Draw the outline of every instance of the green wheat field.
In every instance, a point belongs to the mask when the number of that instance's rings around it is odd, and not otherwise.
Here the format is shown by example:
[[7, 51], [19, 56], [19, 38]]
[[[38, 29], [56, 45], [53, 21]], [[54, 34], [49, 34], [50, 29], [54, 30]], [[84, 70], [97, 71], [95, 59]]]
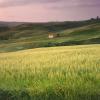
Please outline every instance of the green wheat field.
[[14, 52], [4, 53], [0, 53], [0, 100], [100, 100], [100, 45], [94, 44], [95, 45], [71, 46], [54, 47], [46, 48], [39, 48], [20, 51]]

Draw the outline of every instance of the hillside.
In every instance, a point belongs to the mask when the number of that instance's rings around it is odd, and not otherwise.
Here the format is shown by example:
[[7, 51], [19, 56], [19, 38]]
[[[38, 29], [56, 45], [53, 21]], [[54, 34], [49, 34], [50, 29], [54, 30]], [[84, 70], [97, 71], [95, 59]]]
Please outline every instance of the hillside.
[[82, 46], [78, 46], [60, 47], [44, 48], [25, 50], [16, 52], [6, 53], [0, 53], [0, 100], [100, 100], [100, 49], [100, 45], [86, 45]]
[[[100, 100], [100, 64], [100, 20], [89, 20], [85, 21], [63, 22], [40, 23], [20, 23], [16, 24], [12, 23], [7, 24], [3, 22], [5, 24], [1, 24], [0, 29], [0, 100], [68, 100]], [[54, 35], [58, 34], [59, 35], [51, 39], [47, 37], [49, 33], [53, 33]]]
[[0, 26], [4, 26], [13, 27], [23, 24], [27, 24], [27, 22], [10, 22], [0, 21]]
[[[16, 23], [16, 26], [10, 23], [11, 24], [9, 27], [8, 23], [6, 26], [1, 26], [0, 29], [0, 52], [16, 51], [19, 50], [34, 48], [43, 47], [59, 46], [70, 45], [90, 44], [99, 44], [100, 42], [100, 20], [85, 20], [87, 21], [83, 21], [63, 22], [59, 22], [41, 23], [20, 23], [17, 25]], [[56, 38], [50, 39], [48, 37], [48, 33], [60, 34], [59, 35], [59, 37], [54, 37]]]

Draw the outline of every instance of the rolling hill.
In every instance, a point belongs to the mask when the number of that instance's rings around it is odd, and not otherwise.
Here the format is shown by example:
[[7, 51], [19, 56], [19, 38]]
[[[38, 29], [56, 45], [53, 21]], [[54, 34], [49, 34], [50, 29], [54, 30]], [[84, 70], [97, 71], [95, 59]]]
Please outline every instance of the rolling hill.
[[[40, 23], [15, 23], [3, 24], [3, 21], [2, 24], [0, 27], [0, 52], [4, 52], [13, 51], [21, 50], [33, 48], [44, 47], [59, 46], [72, 45], [89, 44], [99, 44], [100, 42], [100, 20], [96, 20], [97, 19], [93, 20], [79, 21], [74, 21], [58, 22]], [[48, 33], [59, 34], [59, 37], [54, 37], [56, 38], [50, 39], [48, 37]]]
[[[84, 21], [62, 22], [39, 23], [12, 23], [12, 22], [8, 24], [4, 22], [2, 24], [1, 22], [0, 31], [0, 100], [100, 100], [100, 20], [92, 19]], [[58, 34], [57, 36], [51, 39], [47, 37], [49, 33]], [[60, 46], [58, 47], [55, 46]], [[50, 47], [48, 48], [45, 47]]]

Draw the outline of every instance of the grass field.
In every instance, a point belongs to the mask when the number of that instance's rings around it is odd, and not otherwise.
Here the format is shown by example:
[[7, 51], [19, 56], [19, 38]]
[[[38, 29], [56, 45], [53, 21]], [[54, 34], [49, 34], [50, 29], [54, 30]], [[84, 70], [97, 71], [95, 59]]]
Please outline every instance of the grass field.
[[33, 49], [15, 52], [7, 53], [0, 53], [0, 100], [100, 100], [100, 46], [99, 44], [97, 45], [89, 45], [77, 46], [59, 47], [43, 48]]
[[[32, 24], [24, 24], [14, 27], [12, 27], [7, 31], [8, 30], [0, 31], [0, 52], [9, 52], [23, 50], [34, 48], [49, 47], [60, 46], [77, 45], [96, 44], [100, 44], [100, 19], [99, 21], [95, 21], [87, 20], [87, 21], [69, 22], [54, 23], [50, 23]], [[49, 39], [48, 36], [49, 33], [58, 34], [59, 34], [59, 37], [56, 37], [52, 39]], [[0, 28], [1, 29], [3, 29], [4, 28]]]

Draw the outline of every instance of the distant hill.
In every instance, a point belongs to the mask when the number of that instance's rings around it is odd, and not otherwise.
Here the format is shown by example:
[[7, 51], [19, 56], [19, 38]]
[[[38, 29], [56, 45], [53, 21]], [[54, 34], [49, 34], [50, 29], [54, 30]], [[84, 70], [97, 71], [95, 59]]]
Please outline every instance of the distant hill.
[[25, 23], [23, 22], [8, 22], [0, 21], [0, 26], [5, 26], [12, 27], [17, 26]]
[[5, 31], [11, 30], [10, 29], [11, 27], [15, 27], [19, 25], [24, 24], [23, 22], [8, 22], [0, 21], [0, 32]]
[[[0, 52], [13, 51], [27, 49], [31, 48], [44, 47], [54, 46], [71, 45], [88, 44], [96, 44], [100, 43], [100, 19], [90, 19], [92, 20], [78, 21], [73, 21], [57, 22], [39, 23], [32, 23], [14, 22], [0, 22]], [[58, 37], [51, 39], [48, 38], [48, 33], [59, 34], [59, 37]]]

